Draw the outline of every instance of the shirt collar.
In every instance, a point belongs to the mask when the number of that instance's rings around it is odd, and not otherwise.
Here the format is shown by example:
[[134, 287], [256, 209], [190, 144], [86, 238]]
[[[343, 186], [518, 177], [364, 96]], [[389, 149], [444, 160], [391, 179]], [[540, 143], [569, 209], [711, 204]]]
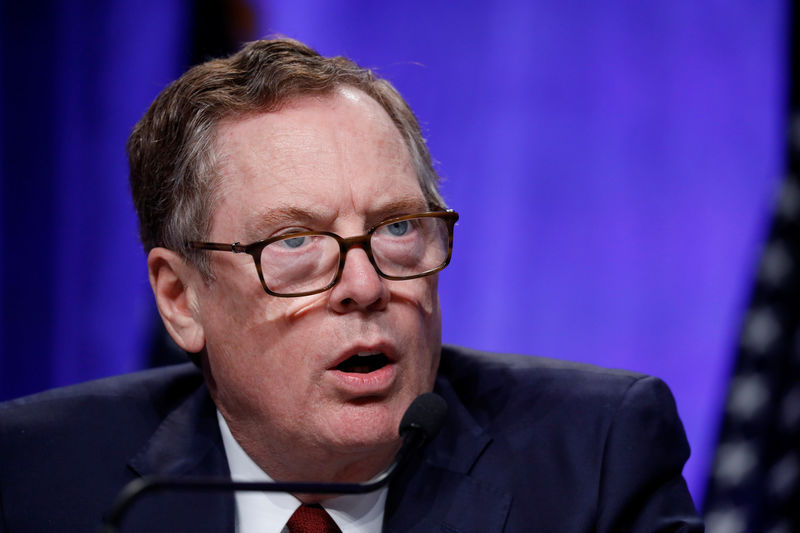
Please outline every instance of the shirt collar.
[[[281, 492], [237, 492], [235, 496], [236, 506], [236, 533], [276, 533], [284, 531], [285, 524], [297, 508], [301, 502], [290, 494]], [[381, 533], [385, 502], [388, 488], [383, 486], [380, 490], [364, 494], [344, 495], [326, 500], [321, 503], [344, 533]], [[217, 409], [217, 418], [232, 479], [236, 481], [274, 481], [247, 454], [233, 436], [223, 416]]]

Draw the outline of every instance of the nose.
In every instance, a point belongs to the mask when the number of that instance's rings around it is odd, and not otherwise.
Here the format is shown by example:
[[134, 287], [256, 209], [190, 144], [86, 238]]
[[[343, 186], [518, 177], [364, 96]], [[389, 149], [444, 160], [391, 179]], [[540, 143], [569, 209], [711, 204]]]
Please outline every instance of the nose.
[[361, 247], [355, 246], [347, 251], [341, 276], [338, 283], [332, 288], [329, 304], [336, 312], [343, 313], [356, 310], [365, 311], [376, 311], [384, 309], [390, 298], [390, 294], [385, 280], [379, 276], [366, 253]]

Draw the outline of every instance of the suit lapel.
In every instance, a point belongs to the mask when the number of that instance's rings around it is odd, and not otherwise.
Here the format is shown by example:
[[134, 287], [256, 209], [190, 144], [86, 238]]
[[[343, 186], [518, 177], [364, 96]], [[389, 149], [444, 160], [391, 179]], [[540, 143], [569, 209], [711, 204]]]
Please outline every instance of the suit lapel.
[[456, 533], [494, 533], [502, 531], [511, 503], [511, 494], [489, 481], [470, 475], [481, 454], [492, 444], [492, 439], [467, 411], [446, 380], [438, 379], [436, 390], [448, 403], [448, 412], [445, 424], [439, 434], [420, 456], [409, 461], [391, 484], [386, 507], [384, 533], [417, 533], [438, 531]]
[[[216, 417], [216, 409], [205, 386], [203, 384], [167, 415], [149, 440], [129, 462], [130, 469], [139, 476], [159, 475], [197, 477], [229, 477], [229, 471]], [[233, 494], [182, 493], [173, 491], [162, 491], [145, 497], [128, 511], [130, 523], [123, 531], [154, 531], [233, 532], [234, 520]]]
[[229, 475], [228, 469], [216, 416], [216, 409], [205, 386], [201, 385], [164, 419], [150, 439], [130, 461], [130, 466], [138, 475]]

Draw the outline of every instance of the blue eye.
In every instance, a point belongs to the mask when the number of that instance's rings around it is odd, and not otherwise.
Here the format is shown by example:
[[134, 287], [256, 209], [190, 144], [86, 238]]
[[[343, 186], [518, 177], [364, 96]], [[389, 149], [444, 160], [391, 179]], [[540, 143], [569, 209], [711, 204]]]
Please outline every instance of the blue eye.
[[291, 237], [293, 238], [288, 238], [281, 241], [286, 247], [296, 249], [303, 245], [307, 237]]
[[390, 224], [386, 226], [387, 230], [394, 236], [401, 236], [405, 235], [408, 231], [409, 221], [401, 221]]

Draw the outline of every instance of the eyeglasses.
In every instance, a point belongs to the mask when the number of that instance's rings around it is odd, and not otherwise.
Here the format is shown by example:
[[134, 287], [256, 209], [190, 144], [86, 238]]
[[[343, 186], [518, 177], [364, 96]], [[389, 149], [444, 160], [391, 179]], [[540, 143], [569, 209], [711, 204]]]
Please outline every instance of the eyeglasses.
[[380, 276], [389, 280], [407, 280], [430, 275], [440, 271], [448, 265], [451, 257], [454, 226], [459, 216], [452, 209], [408, 215], [389, 219], [371, 228], [363, 235], [345, 238], [331, 232], [313, 231], [295, 232], [281, 235], [246, 245], [188, 241], [189, 248], [250, 254], [253, 258], [262, 286], [268, 294], [280, 297], [299, 297], [323, 292], [331, 288], [340, 280], [344, 267], [346, 254], [352, 247], [361, 247]]

